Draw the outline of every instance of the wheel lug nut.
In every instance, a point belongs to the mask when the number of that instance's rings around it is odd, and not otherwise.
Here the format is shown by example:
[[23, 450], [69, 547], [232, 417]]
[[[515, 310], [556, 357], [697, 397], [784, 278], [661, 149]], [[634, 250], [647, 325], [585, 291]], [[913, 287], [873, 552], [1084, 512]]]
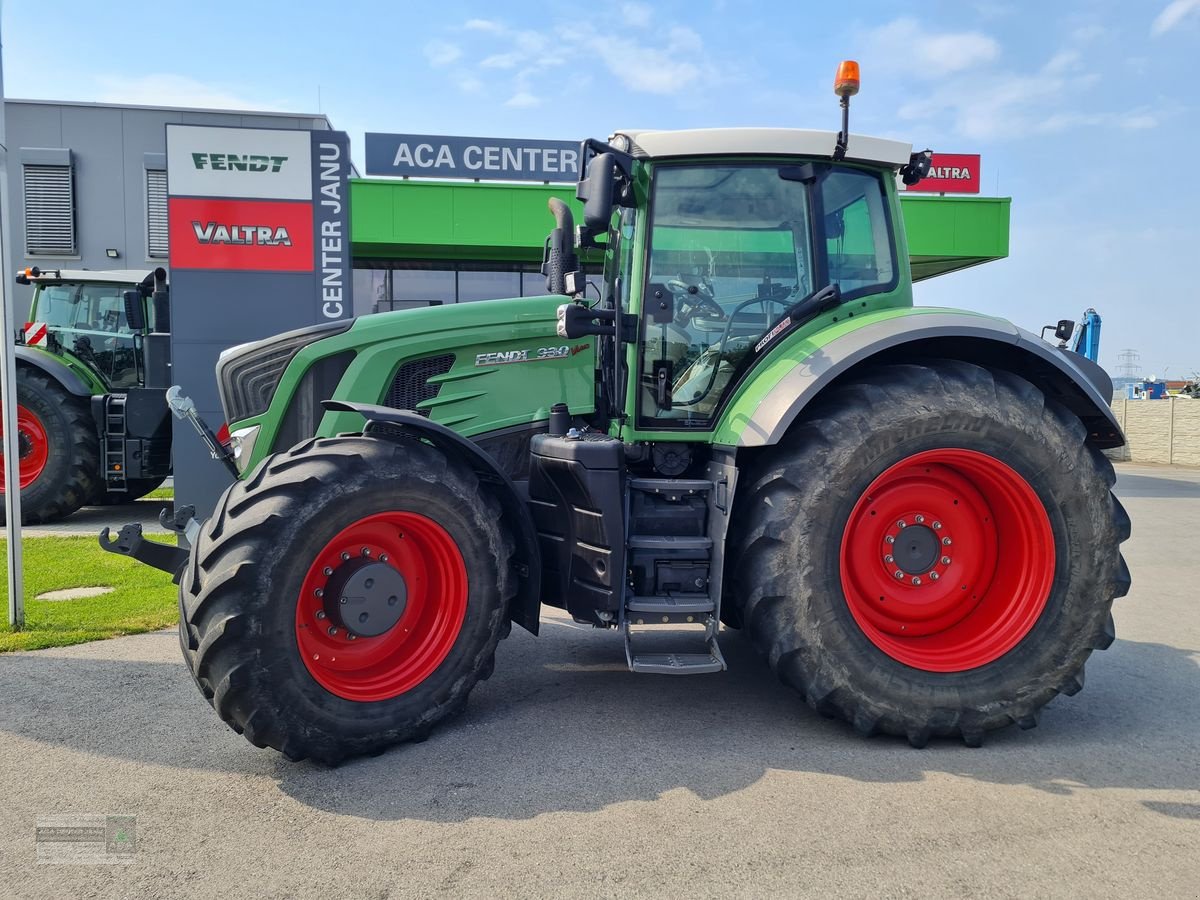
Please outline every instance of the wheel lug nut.
[[950, 537], [947, 536], [942, 538], [942, 544], [946, 546], [952, 546], [952, 541]]
[[923, 515], [919, 514], [915, 516], [915, 522], [919, 524], [924, 522], [925, 520]]
[[951, 565], [951, 558], [947, 556], [941, 556], [941, 563], [944, 565]]
[[319, 599], [323, 597], [324, 593], [323, 589], [315, 589], [315, 596]]
[[368, 558], [371, 554], [370, 548], [364, 547], [361, 550], [361, 555]]
[[928, 576], [931, 581], [935, 581], [939, 579], [939, 574], [935, 571], [931, 571]]
[[326, 576], [331, 576], [333, 573], [333, 568], [326, 566], [323, 570], [323, 574]]
[[330, 626], [327, 633], [331, 636], [336, 636], [338, 630], [336, 626]]
[[386, 563], [388, 560], [388, 556], [385, 554], [381, 554], [379, 558], [380, 562], [382, 562]]
[[901, 570], [897, 569], [894, 573], [894, 577], [903, 580], [904, 574]]
[[341, 554], [341, 560], [346, 561], [350, 559], [350, 554], [347, 552], [343, 551]]
[[941, 522], [935, 520], [932, 524], [932, 528], [935, 530], [941, 530], [942, 526]]
[[919, 576], [914, 576], [912, 579], [912, 584], [915, 586], [919, 586], [922, 582]]
[[316, 616], [317, 619], [322, 620], [326, 618], [326, 613], [323, 611], [317, 611]]
[[894, 558], [893, 556], [889, 554], [884, 557], [884, 561], [889, 564], [894, 562]]
[[358, 636], [353, 633], [351, 633], [347, 636], [350, 641], [354, 641], [357, 637]]
[[341, 597], [339, 602], [344, 605], [348, 602], [346, 597]]
[[897, 527], [902, 529], [908, 526], [905, 520], [902, 519], [897, 521]]
[[895, 540], [895, 536], [889, 535], [885, 537], [885, 542], [889, 544], [894, 544]]

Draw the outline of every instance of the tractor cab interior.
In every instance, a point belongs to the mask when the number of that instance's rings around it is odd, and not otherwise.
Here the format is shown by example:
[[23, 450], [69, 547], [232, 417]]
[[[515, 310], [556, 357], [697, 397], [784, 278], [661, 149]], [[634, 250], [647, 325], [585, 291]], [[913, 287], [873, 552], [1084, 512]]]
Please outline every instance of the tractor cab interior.
[[649, 259], [640, 348], [639, 419], [655, 427], [702, 427], [710, 423], [745, 356], [802, 300], [826, 285], [837, 285], [843, 298], [887, 289], [894, 284], [895, 266], [884, 190], [878, 173], [837, 166], [812, 179], [791, 179], [775, 164], [734, 165], [664, 166], [657, 169], [650, 209]]

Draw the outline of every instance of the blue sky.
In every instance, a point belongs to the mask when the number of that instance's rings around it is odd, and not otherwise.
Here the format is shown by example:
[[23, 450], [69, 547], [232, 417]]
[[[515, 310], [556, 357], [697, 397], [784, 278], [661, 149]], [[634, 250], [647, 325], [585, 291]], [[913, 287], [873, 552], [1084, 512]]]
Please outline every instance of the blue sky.
[[1139, 350], [1144, 372], [1179, 378], [1200, 370], [1200, 184], [1189, 155], [1200, 143], [1200, 0], [1090, 0], [824, 4], [797, 2], [395, 3], [180, 3], [10, 2], [3, 7], [5, 90], [12, 97], [320, 111], [352, 136], [360, 166], [364, 130], [570, 139], [607, 135], [616, 127], [787, 126], [837, 129], [837, 106], [829, 84], [839, 58], [859, 59], [864, 88], [853, 104], [852, 128], [946, 151], [982, 153], [984, 193], [1013, 197], [1011, 258], [919, 285], [918, 303], [984, 309], [1031, 328], [1096, 307], [1105, 318], [1101, 359], [1112, 371], [1122, 348]]

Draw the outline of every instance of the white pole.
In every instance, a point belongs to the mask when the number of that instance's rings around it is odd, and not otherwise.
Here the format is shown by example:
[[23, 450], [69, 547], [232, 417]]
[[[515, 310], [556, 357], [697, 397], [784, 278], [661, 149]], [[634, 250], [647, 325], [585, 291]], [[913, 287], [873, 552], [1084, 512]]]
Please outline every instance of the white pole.
[[17, 394], [14, 343], [15, 330], [11, 310], [13, 270], [11, 264], [11, 251], [5, 230], [9, 222], [8, 167], [3, 82], [3, 42], [0, 33], [0, 286], [0, 405], [3, 415], [3, 463], [7, 557], [8, 617], [10, 626], [24, 627], [23, 566], [21, 536], [21, 508], [17, 419]]

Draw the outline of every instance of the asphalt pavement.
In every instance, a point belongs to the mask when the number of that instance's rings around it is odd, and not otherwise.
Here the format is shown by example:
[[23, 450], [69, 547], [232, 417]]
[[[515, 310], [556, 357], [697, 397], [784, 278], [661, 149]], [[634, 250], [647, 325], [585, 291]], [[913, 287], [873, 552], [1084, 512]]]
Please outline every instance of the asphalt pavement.
[[[1090, 661], [1084, 691], [1049, 704], [1037, 729], [995, 732], [980, 750], [943, 740], [917, 751], [898, 738], [861, 739], [845, 724], [822, 719], [777, 681], [736, 631], [722, 635], [730, 672], [685, 678], [629, 674], [618, 635], [577, 627], [562, 615], [546, 614], [540, 639], [516, 629], [500, 650], [495, 676], [473, 693], [467, 712], [423, 742], [329, 770], [256, 749], [222, 725], [189, 680], [172, 631], [60, 649], [0, 655], [0, 895], [8, 897], [419, 897], [572, 896], [727, 897], [733, 896], [1196, 897], [1200, 889], [1200, 562], [1192, 537], [1200, 530], [1200, 470], [1121, 466], [1118, 490], [1134, 521], [1134, 537], [1123, 546], [1134, 577], [1132, 593], [1115, 604], [1118, 641]], [[35, 864], [35, 826], [39, 818], [64, 812], [136, 815], [136, 850], [129, 866]]]

